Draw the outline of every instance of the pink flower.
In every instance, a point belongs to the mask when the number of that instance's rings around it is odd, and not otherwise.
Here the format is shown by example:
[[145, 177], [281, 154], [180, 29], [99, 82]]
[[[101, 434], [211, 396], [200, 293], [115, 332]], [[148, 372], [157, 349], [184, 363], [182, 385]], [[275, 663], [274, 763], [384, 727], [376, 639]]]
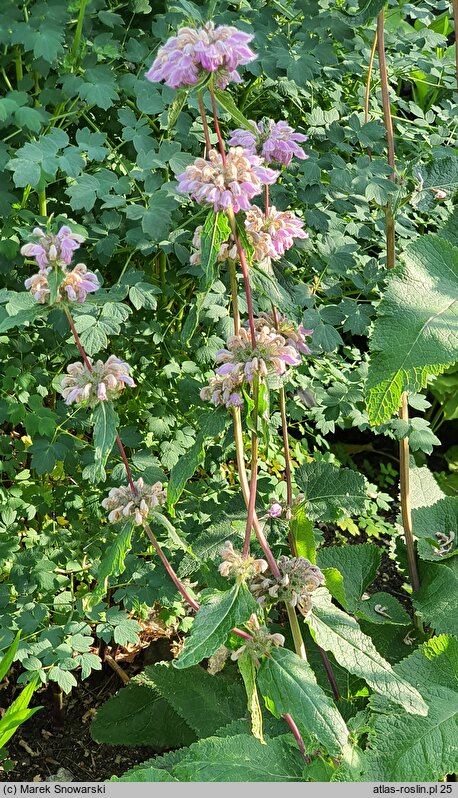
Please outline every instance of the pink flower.
[[70, 301], [76, 301], [83, 304], [88, 294], [96, 291], [100, 288], [100, 284], [96, 275], [88, 270], [85, 264], [79, 263], [74, 267], [72, 271], [68, 272], [64, 280], [59, 287], [59, 290], [65, 290], [67, 297]]
[[307, 136], [297, 132], [284, 121], [276, 122], [270, 119], [263, 119], [260, 123], [249, 122], [257, 130], [257, 134], [249, 130], [237, 129], [232, 132], [228, 141], [229, 145], [241, 146], [251, 153], [262, 155], [267, 163], [274, 161], [284, 165], [288, 166], [294, 156], [301, 159], [308, 159], [307, 155], [297, 142], [304, 142], [308, 140]]
[[258, 156], [247, 153], [240, 147], [230, 148], [226, 156], [226, 163], [223, 165], [222, 156], [213, 149], [208, 153], [209, 161], [198, 157], [195, 162], [187, 167], [184, 173], [177, 176], [179, 193], [188, 193], [201, 205], [211, 204], [215, 212], [222, 211], [232, 208], [236, 212], [249, 209], [251, 199], [256, 195], [261, 193], [263, 185], [274, 183], [279, 173], [261, 165], [262, 161]]
[[311, 351], [305, 342], [305, 338], [313, 335], [313, 330], [304, 328], [301, 323], [297, 328], [295, 324], [277, 312], [275, 320], [272, 313], [265, 312], [260, 314], [260, 318], [255, 321], [255, 329], [261, 329], [263, 325], [267, 325], [271, 327], [278, 328], [278, 331], [286, 340], [287, 345], [295, 348], [299, 354], [310, 355]]
[[135, 387], [135, 383], [130, 374], [130, 368], [128, 364], [112, 354], [104, 364], [100, 359], [93, 364], [91, 358], [87, 359], [93, 368], [91, 372], [84, 363], [77, 362], [67, 365], [68, 376], [64, 377], [61, 383], [60, 391], [67, 405], [78, 403], [87, 402], [89, 406], [94, 406], [100, 401], [105, 401], [117, 398], [126, 386]]
[[200, 395], [203, 400], [210, 400], [216, 405], [223, 404], [227, 407], [243, 405], [242, 390], [244, 383], [251, 384], [256, 375], [262, 380], [272, 374], [284, 375], [288, 366], [300, 365], [301, 358], [293, 341], [289, 342], [276, 330], [267, 324], [265, 319], [259, 319], [255, 321], [256, 337], [256, 345], [253, 349], [250, 331], [242, 327], [238, 335], [231, 336], [227, 342], [227, 348], [219, 350], [216, 356], [216, 362], [220, 364], [206, 386], [201, 390]]
[[28, 243], [21, 248], [21, 254], [26, 257], [34, 258], [41, 269], [45, 269], [51, 265], [56, 265], [62, 267], [70, 264], [73, 256], [73, 252], [81, 246], [79, 245], [85, 241], [84, 237], [71, 231], [70, 227], [63, 225], [56, 235], [47, 234], [39, 228], [34, 228], [33, 233], [39, 240], [35, 243]]
[[252, 206], [246, 214], [245, 225], [249, 239], [254, 248], [253, 259], [258, 262], [268, 256], [274, 260], [279, 260], [284, 253], [293, 246], [295, 238], [308, 239], [308, 234], [303, 229], [304, 222], [291, 211], [278, 212], [274, 206], [270, 206], [267, 217], [258, 206]]
[[248, 63], [256, 58], [255, 54], [248, 46], [254, 37], [234, 27], [225, 25], [216, 27], [213, 22], [207, 22], [203, 27], [195, 29], [188, 27], [180, 28], [176, 36], [171, 37], [159, 50], [156, 58], [146, 74], [147, 79], [153, 82], [163, 81], [173, 89], [196, 85], [205, 73], [217, 74], [216, 83], [219, 88], [223, 89], [231, 82], [241, 83], [241, 79], [237, 68]]
[[28, 278], [24, 281], [25, 288], [31, 292], [36, 302], [40, 304], [44, 304], [48, 301], [50, 294], [50, 290], [48, 285], [47, 274], [51, 271], [51, 267], [47, 269], [44, 269]]
[[[72, 271], [68, 272], [64, 270], [65, 276], [58, 289], [56, 299], [57, 303], [61, 302], [65, 294], [68, 301], [76, 301], [82, 304], [85, 300], [88, 293], [95, 292], [100, 288], [100, 284], [96, 275], [88, 270], [85, 264], [80, 263], [76, 265]], [[43, 304], [49, 301], [50, 293], [48, 282], [48, 275], [51, 270], [51, 266], [42, 270], [25, 281], [24, 285], [32, 294], [38, 303]]]
[[281, 517], [283, 510], [281, 505], [277, 502], [273, 502], [270, 507], [268, 511], [268, 514], [270, 518], [277, 518]]

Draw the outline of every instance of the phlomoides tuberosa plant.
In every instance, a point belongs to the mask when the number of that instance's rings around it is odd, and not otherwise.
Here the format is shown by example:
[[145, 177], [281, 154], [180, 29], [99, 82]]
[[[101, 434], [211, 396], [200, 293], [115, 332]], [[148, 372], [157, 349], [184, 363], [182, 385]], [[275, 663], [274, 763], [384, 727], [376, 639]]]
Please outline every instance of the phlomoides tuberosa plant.
[[[195, 615], [191, 631], [172, 667], [160, 666], [151, 678], [160, 697], [172, 692], [171, 705], [179, 718], [188, 717], [190, 706], [184, 705], [194, 689], [224, 697], [228, 724], [234, 721], [234, 751], [222, 753], [212, 734], [225, 725], [220, 716], [212, 727], [191, 718], [190, 753], [177, 763], [171, 779], [200, 780], [191, 748], [197, 735], [209, 746], [200, 755], [216, 765], [214, 774], [232, 780], [250, 780], [249, 758], [262, 768], [270, 756], [278, 764], [271, 774], [272, 780], [300, 779], [305, 769], [320, 761], [347, 781], [375, 771], [365, 770], [356, 732], [364, 728], [364, 716], [349, 724], [335, 671], [344, 668], [371, 688], [375, 708], [388, 706], [404, 718], [424, 719], [429, 716], [418, 678], [410, 679], [408, 668], [394, 668], [379, 653], [354, 616], [364, 617], [359, 595], [355, 604], [336, 581], [335, 567], [318, 561], [312, 525], [307, 515], [307, 467], [294, 474], [289, 436], [285, 385], [293, 379], [293, 370], [310, 357], [313, 332], [272, 301], [269, 309], [260, 310], [255, 296], [260, 276], [269, 282], [274, 264], [299, 240], [307, 239], [303, 218], [291, 209], [281, 210], [270, 202], [269, 187], [279, 181], [294, 159], [306, 160], [306, 137], [281, 119], [247, 120], [231, 99], [230, 84], [243, 81], [237, 70], [257, 58], [250, 46], [253, 36], [234, 27], [208, 22], [200, 27], [183, 27], [161, 47], [146, 77], [150, 82], [163, 82], [178, 93], [173, 101], [180, 108], [189, 92], [196, 91], [205, 145], [204, 152], [177, 175], [177, 192], [203, 208], [206, 216], [194, 233], [191, 263], [200, 269], [199, 295], [186, 321], [188, 341], [199, 321], [200, 303], [220, 276], [228, 287], [232, 323], [225, 346], [216, 351], [215, 366], [200, 392], [201, 400], [231, 418], [238, 480], [246, 510], [243, 534], [220, 545], [219, 565], [206, 589], [179, 576], [165, 553], [168, 540], [187, 551], [171, 522], [182, 487], [134, 478], [118, 429], [117, 399], [137, 386], [128, 363], [113, 354], [97, 361], [87, 355], [73, 313], [93, 294], [103, 291], [99, 277], [77, 260], [85, 238], [67, 225], [35, 228], [21, 254], [38, 264], [38, 271], [25, 282], [37, 305], [63, 312], [82, 360], [71, 363], [57, 385], [66, 405], [87, 408], [93, 425], [94, 473], [102, 476], [112, 448], [117, 445], [125, 471], [125, 482], [112, 488], [102, 502], [109, 524], [121, 524], [119, 535], [131, 534], [133, 527], [143, 529], [173, 584]], [[269, 444], [269, 419], [278, 408], [284, 459], [285, 501], [272, 500], [269, 507], [260, 508], [258, 489], [259, 464]], [[227, 687], [231, 670], [239, 670], [244, 687], [252, 737], [247, 734], [246, 721], [229, 707], [232, 687]], [[274, 555], [269, 537], [271, 519], [283, 520], [282, 554]], [[224, 138], [220, 115], [227, 113], [239, 124]], [[315, 669], [325, 674], [329, 685], [317, 680], [304, 640], [309, 640]], [[149, 765], [149, 781], [162, 780], [163, 767]], [[336, 491], [343, 499], [362, 490], [342, 485]], [[390, 618], [390, 607], [376, 602], [374, 612]], [[234, 771], [237, 747], [246, 764]], [[442, 654], [439, 644], [424, 656]], [[208, 673], [199, 666], [207, 660]]]

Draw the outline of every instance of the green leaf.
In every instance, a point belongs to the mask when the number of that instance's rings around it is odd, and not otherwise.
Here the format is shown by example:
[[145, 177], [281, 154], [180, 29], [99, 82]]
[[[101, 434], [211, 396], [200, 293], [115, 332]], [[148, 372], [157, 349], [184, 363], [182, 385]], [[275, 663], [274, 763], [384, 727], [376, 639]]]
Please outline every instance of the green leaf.
[[131, 680], [127, 686], [123, 688], [100, 708], [91, 726], [91, 735], [95, 741], [112, 745], [149, 746], [158, 749], [178, 747], [182, 745], [188, 745], [196, 739], [196, 735], [184, 720], [175, 712], [167, 701], [163, 699], [153, 685], [142, 675]]
[[202, 228], [201, 237], [201, 267], [204, 273], [201, 282], [201, 290], [204, 292], [210, 288], [217, 276], [217, 260], [221, 244], [227, 240], [230, 233], [230, 229], [226, 213], [220, 212], [216, 213], [212, 210], [208, 214]]
[[344, 513], [348, 515], [358, 514], [363, 511], [367, 497], [366, 482], [361, 474], [346, 468], [340, 468], [328, 463], [315, 461], [310, 463], [305, 463], [296, 471], [295, 476], [297, 484], [305, 496], [307, 515], [312, 519], [318, 519], [322, 522], [335, 520], [338, 516]]
[[181, 457], [171, 471], [167, 492], [167, 502], [169, 510], [176, 504], [187, 482], [193, 475], [197, 467], [203, 460], [205, 452], [204, 449], [204, 435], [200, 433], [192, 447]]
[[411, 618], [404, 608], [396, 598], [385, 592], [377, 592], [371, 595], [369, 599], [358, 602], [354, 611], [357, 616], [373, 623], [382, 624], [392, 624], [407, 625], [411, 623]]
[[32, 454], [31, 466], [39, 475], [52, 472], [57, 462], [64, 460], [68, 450], [65, 444], [60, 441], [51, 442], [49, 439], [36, 438], [29, 450]]
[[129, 296], [130, 300], [136, 309], [138, 310], [143, 307], [150, 309], [156, 309], [157, 305], [156, 295], [161, 293], [158, 287], [145, 282], [140, 282], [133, 285], [129, 290]]
[[320, 569], [335, 568], [342, 574], [345, 593], [348, 603], [344, 608], [353, 612], [366, 589], [375, 579], [381, 562], [381, 552], [380, 548], [371, 543], [347, 546], [335, 546], [322, 548], [318, 551], [317, 562]]
[[92, 412], [93, 434], [95, 449], [95, 461], [97, 466], [104, 467], [111, 452], [117, 436], [117, 429], [119, 422], [119, 418], [111, 401], [100, 401], [96, 406]]
[[243, 582], [241, 585], [236, 584], [229, 590], [225, 591], [207, 590], [202, 592], [202, 603], [196, 615], [190, 634], [178, 659], [173, 662], [175, 668], [185, 668], [198, 663], [203, 659], [212, 655], [226, 640], [229, 633], [232, 628], [248, 621], [250, 615], [258, 609], [258, 605]]
[[256, 683], [256, 669], [251, 655], [241, 655], [237, 661], [238, 667], [244, 683], [247, 697], [247, 706], [251, 720], [251, 730], [254, 737], [258, 739], [261, 743], [266, 744], [263, 735], [263, 719]]
[[350, 14], [339, 10], [338, 12], [339, 16], [345, 20], [345, 22], [353, 27], [358, 27], [364, 25], [379, 14], [386, 4], [386, 0], [360, 0], [359, 4], [359, 10], [355, 13]]
[[123, 620], [115, 625], [113, 635], [114, 641], [119, 645], [126, 647], [129, 643], [134, 644], [138, 644], [139, 634], [142, 630], [142, 628], [136, 620], [127, 618], [123, 618]]
[[316, 545], [313, 525], [306, 514], [304, 506], [299, 505], [290, 523], [290, 531], [294, 544], [297, 555], [305, 558], [315, 565], [316, 562]]
[[173, 709], [196, 733], [200, 738], [212, 735], [222, 726], [243, 716], [245, 712], [245, 704], [243, 688], [239, 681], [235, 682], [216, 678], [199, 666], [183, 671], [172, 667], [172, 663], [159, 663], [146, 667], [143, 675], [148, 681], [170, 705]]
[[258, 673], [257, 681], [262, 695], [273, 702], [277, 715], [288, 714], [292, 715], [301, 732], [308, 736], [312, 735], [320, 744], [324, 745], [329, 754], [337, 756], [348, 739], [348, 731], [344, 721], [334, 704], [317, 683], [315, 676], [309, 664], [287, 649], [273, 647], [268, 657], [264, 658]]
[[458, 567], [456, 558], [440, 565], [424, 564], [422, 571], [422, 580], [420, 589], [416, 593], [413, 600], [415, 609], [425, 623], [430, 626], [438, 633], [446, 633], [458, 636]]
[[108, 580], [110, 576], [119, 576], [125, 569], [125, 558], [131, 547], [131, 540], [133, 528], [132, 523], [128, 522], [120, 531], [113, 542], [105, 552], [97, 569], [97, 587], [95, 593], [99, 594], [106, 591], [108, 586]]
[[150, 783], [157, 782], [177, 782], [178, 780], [171, 776], [166, 770], [157, 768], [153, 766], [142, 767], [142, 765], [138, 765], [127, 773], [120, 777], [113, 776], [108, 780], [111, 782], [146, 782]]
[[426, 386], [428, 376], [439, 374], [446, 366], [455, 362], [458, 345], [458, 299], [456, 295], [456, 286], [458, 279], [458, 250], [445, 240], [432, 234], [418, 239], [408, 247], [404, 254], [404, 264], [391, 271], [387, 277], [388, 285], [383, 298], [379, 306], [371, 340], [371, 354], [367, 382], [368, 395], [367, 406], [371, 422], [375, 424], [383, 424], [399, 409], [402, 391], [418, 392]]
[[57, 682], [62, 691], [68, 694], [71, 692], [72, 688], [77, 686], [77, 682], [73, 674], [68, 671], [63, 669], [57, 665], [50, 668], [48, 675], [49, 680]]
[[35, 707], [28, 710], [28, 705], [37, 686], [37, 681], [34, 679], [26, 685], [26, 686], [19, 695], [8, 708], [0, 719], [0, 752], [17, 729], [21, 725], [43, 707]]
[[242, 734], [224, 738], [211, 737], [200, 741], [191, 745], [187, 754], [172, 770], [172, 775], [182, 782], [282, 782], [301, 781], [304, 761], [299, 751], [285, 739], [281, 737], [266, 741], [268, 745], [263, 745], [253, 736]]
[[372, 689], [402, 705], [408, 713], [426, 715], [427, 708], [419, 693], [408, 681], [397, 676], [389, 663], [382, 658], [375, 648], [370, 638], [362, 632], [356, 620], [331, 604], [329, 593], [323, 587], [314, 592], [314, 601], [312, 614], [307, 622], [318, 645], [327, 651], [331, 651], [338, 663], [352, 673], [363, 678]]
[[413, 194], [411, 203], [421, 211], [430, 211], [438, 201], [436, 198], [436, 191], [444, 191], [447, 197], [452, 198], [458, 189], [458, 156], [454, 155], [435, 158], [428, 164], [419, 164], [413, 171], [414, 176], [419, 180], [419, 186], [417, 191]]
[[29, 185], [35, 187], [39, 184], [41, 177], [41, 170], [40, 165], [24, 158], [19, 158], [15, 157], [9, 161], [6, 167], [7, 168], [13, 171], [13, 180], [16, 187], [25, 187]]
[[227, 111], [235, 122], [242, 127], [256, 134], [259, 133], [254, 125], [254, 124], [245, 117], [238, 108], [229, 93], [225, 92], [226, 91], [215, 90], [215, 97], [217, 101], [225, 111]]
[[444, 635], [430, 640], [419, 649], [393, 668], [398, 677], [415, 681], [429, 709], [427, 717], [407, 716], [389, 702], [378, 696], [371, 702], [377, 714], [373, 716], [372, 730], [369, 734], [366, 756], [366, 767], [362, 781], [437, 782], [456, 770], [457, 754], [458, 694], [456, 688], [458, 676], [458, 640]]
[[15, 638], [13, 642], [3, 657], [0, 661], [0, 682], [4, 679], [12, 663], [18, 647], [20, 639], [21, 631], [18, 631]]

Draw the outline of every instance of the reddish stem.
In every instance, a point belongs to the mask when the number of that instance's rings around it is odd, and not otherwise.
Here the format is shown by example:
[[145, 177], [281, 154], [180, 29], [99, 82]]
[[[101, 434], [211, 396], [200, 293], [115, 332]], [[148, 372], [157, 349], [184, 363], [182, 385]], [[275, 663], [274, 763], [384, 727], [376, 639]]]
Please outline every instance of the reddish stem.
[[214, 123], [218, 141], [219, 148], [222, 160], [224, 167], [226, 164], [226, 156], [224, 144], [220, 130], [215, 99], [213, 87], [211, 84], [209, 85], [211, 100], [212, 108]]
[[269, 208], [269, 188], [268, 184], [265, 184], [264, 189], [264, 196], [265, 210], [265, 214], [266, 218], [268, 216]]
[[116, 438], [116, 442], [122, 458], [130, 488], [133, 494], [137, 496], [138, 492], [133, 480], [132, 475], [124, 447], [118, 434]]
[[65, 311], [73, 336], [76, 344], [83, 359], [85, 365], [89, 372], [93, 370], [85, 351], [82, 345], [75, 327], [72, 317], [67, 307]]
[[290, 714], [281, 715], [288, 725], [290, 729], [296, 740], [299, 749], [301, 754], [305, 757], [305, 745], [299, 730], [294, 720]]
[[194, 610], [198, 610], [200, 605], [187, 591], [183, 584], [182, 584], [161, 548], [149, 525], [145, 522], [144, 527], [145, 531], [152, 543], [163, 565], [175, 586], [185, 600]]

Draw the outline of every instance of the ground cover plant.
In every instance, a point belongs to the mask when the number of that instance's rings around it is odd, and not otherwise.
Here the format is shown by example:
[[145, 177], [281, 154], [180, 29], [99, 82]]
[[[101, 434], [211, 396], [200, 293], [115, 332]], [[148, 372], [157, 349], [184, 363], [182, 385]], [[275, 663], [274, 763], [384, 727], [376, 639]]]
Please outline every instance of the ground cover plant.
[[[50, 1], [8, 5], [2, 25], [0, 116], [3, 164], [0, 309], [2, 461], [0, 552], [0, 650], [16, 662], [17, 684], [32, 692], [53, 689], [65, 712], [65, 698], [106, 661], [128, 682], [96, 715], [91, 729], [95, 742], [153, 747], [159, 754], [115, 778], [127, 781], [440, 781], [457, 771], [457, 452], [452, 442], [457, 423], [458, 265], [454, 195], [458, 186], [455, 107], [457, 80], [453, 9], [446, 1], [337, 3], [327, 0], [206, 3], [88, 0], [65, 4]], [[172, 654], [130, 679], [118, 662], [135, 656], [158, 628], [173, 639]], [[14, 757], [3, 752], [5, 778], [14, 778]]]

